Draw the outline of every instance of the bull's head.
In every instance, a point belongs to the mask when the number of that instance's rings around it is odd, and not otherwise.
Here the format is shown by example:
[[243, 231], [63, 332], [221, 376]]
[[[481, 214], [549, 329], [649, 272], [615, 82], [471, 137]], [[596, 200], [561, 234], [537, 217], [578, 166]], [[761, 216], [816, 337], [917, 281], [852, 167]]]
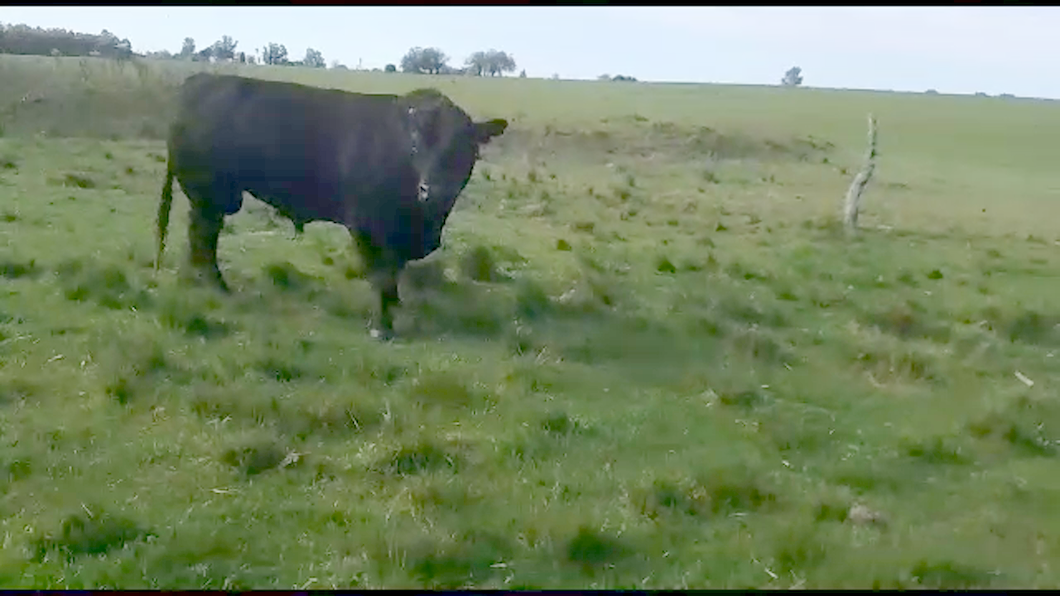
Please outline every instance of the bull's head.
[[433, 90], [417, 90], [408, 95], [409, 103], [408, 112], [413, 152], [413, 164], [419, 178], [417, 192], [418, 200], [427, 206], [440, 226], [469, 179], [479, 155], [480, 147], [504, 132], [508, 124], [504, 119], [475, 122], [463, 111], [442, 94]]

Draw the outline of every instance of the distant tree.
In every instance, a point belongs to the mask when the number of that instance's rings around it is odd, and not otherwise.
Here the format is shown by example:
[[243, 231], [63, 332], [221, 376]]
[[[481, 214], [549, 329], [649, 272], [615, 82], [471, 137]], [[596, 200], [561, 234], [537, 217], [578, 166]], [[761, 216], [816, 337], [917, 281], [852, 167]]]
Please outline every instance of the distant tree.
[[348, 70], [348, 68], [337, 60], [332, 60], [330, 67], [331, 69], [336, 70]]
[[525, 69], [524, 69], [520, 71], [519, 77], [522, 78], [527, 78], [527, 75]]
[[422, 68], [429, 73], [436, 74], [440, 73], [443, 68], [446, 68], [449, 57], [439, 49], [435, 48], [426, 48], [421, 55], [421, 60]]
[[262, 63], [269, 65], [289, 65], [287, 50], [283, 44], [269, 43], [266, 47], [262, 48]]
[[385, 74], [386, 73], [396, 73], [397, 69], [395, 65], [393, 64], [387, 64], [384, 69]]
[[465, 61], [465, 65], [470, 74], [481, 77], [486, 70], [486, 53], [483, 51], [476, 51], [469, 56]]
[[506, 72], [514, 72], [516, 68], [516, 64], [513, 58], [505, 52], [492, 49], [486, 51], [477, 51], [470, 55], [465, 62], [465, 65], [470, 74], [481, 76], [488, 74], [492, 76], [502, 75]]
[[605, 73], [606, 74], [602, 74], [597, 77], [597, 80], [602, 81], [611, 81], [611, 77], [610, 75]]
[[401, 60], [401, 70], [408, 73], [431, 74], [439, 74], [446, 65], [449, 59], [439, 48], [422, 48], [416, 47], [411, 49]]
[[183, 44], [180, 52], [179, 57], [185, 59], [191, 59], [195, 52], [196, 45], [194, 39], [190, 37], [186, 37], [183, 41]]
[[937, 90], [933, 89], [929, 89], [925, 91], [925, 94], [932, 95], [936, 95], [938, 94]]
[[238, 42], [234, 41], [230, 36], [224, 35], [221, 40], [213, 43], [211, 55], [218, 60], [234, 60], [236, 57], [235, 52]]
[[625, 75], [616, 75], [610, 79], [613, 81], [620, 82], [635, 82], [638, 80], [634, 77]]
[[555, 73], [551, 76], [552, 80], [558, 80], [560, 79], [560, 75], [557, 73]]
[[106, 53], [107, 50], [116, 47], [120, 40], [113, 34], [104, 28], [97, 39], [96, 47], [95, 49], [101, 52], [101, 55]]
[[803, 78], [801, 75], [801, 67], [795, 66], [788, 70], [785, 74], [781, 82], [785, 86], [798, 86], [802, 84]]
[[120, 61], [129, 60], [133, 57], [133, 53], [131, 43], [126, 39], [121, 39], [112, 45], [114, 52], [114, 57]]
[[302, 61], [303, 65], [313, 68], [326, 68], [326, 62], [321, 52], [318, 51], [312, 48], [307, 48], [305, 56]]
[[63, 55], [93, 55], [123, 60], [131, 59], [133, 55], [131, 44], [127, 39], [121, 39], [105, 29], [98, 35], [75, 33], [60, 29], [43, 29], [39, 27], [33, 28], [21, 24], [4, 28], [0, 37], [0, 53], [8, 53], [30, 55], [50, 55], [52, 49], [58, 49]]
[[257, 62], [256, 56], [252, 55], [246, 55], [246, 63], [250, 65], [255, 65]]
[[490, 50], [487, 54], [489, 65], [488, 71], [492, 77], [498, 75], [502, 76], [507, 73], [516, 71], [516, 63], [513, 57], [505, 52], [501, 51]]

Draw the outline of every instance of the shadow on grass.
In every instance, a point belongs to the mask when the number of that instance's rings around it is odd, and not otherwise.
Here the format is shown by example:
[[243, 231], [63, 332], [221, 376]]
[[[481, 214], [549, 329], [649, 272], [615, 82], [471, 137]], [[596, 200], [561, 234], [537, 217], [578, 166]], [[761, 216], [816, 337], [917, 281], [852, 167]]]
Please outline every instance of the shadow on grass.
[[91, 301], [111, 310], [128, 309], [143, 309], [151, 306], [153, 301], [143, 285], [123, 267], [113, 263], [99, 263], [87, 262], [83, 259], [73, 258], [61, 263], [54, 269], [67, 300], [78, 302]]
[[[590, 365], [622, 361], [661, 371], [687, 362], [688, 358], [705, 358], [722, 348], [747, 354], [760, 361], [790, 361], [789, 350], [758, 326], [785, 326], [787, 321], [776, 307], [741, 304], [736, 298], [721, 301], [706, 316], [711, 322], [703, 329], [694, 313], [677, 313], [670, 317], [637, 312], [632, 290], [620, 277], [584, 262], [572, 278], [563, 281], [568, 290], [552, 295], [541, 282], [527, 274], [505, 272], [504, 262], [521, 260], [498, 249], [476, 246], [459, 255], [447, 255], [408, 264], [400, 279], [401, 305], [396, 309], [395, 332], [399, 341], [432, 341], [445, 337], [500, 343], [514, 357], [537, 357], [545, 349], [567, 360]], [[306, 274], [288, 262], [263, 266], [263, 274], [227, 296], [216, 296], [219, 302], [234, 302], [244, 314], [312, 311], [316, 308], [356, 326], [378, 315], [378, 298], [368, 280], [349, 281]], [[229, 334], [233, 325], [212, 318], [210, 304], [173, 295], [161, 300], [166, 325], [207, 338]], [[261, 360], [260, 370], [282, 382], [310, 376], [302, 369], [284, 365], [291, 357]], [[170, 292], [187, 292], [182, 288]]]
[[42, 561], [50, 551], [57, 551], [70, 558], [82, 555], [98, 555], [123, 547], [128, 543], [154, 534], [130, 520], [120, 516], [114, 516], [104, 513], [87, 516], [77, 513], [64, 518], [57, 535], [44, 534], [34, 540], [34, 552], [35, 560]]

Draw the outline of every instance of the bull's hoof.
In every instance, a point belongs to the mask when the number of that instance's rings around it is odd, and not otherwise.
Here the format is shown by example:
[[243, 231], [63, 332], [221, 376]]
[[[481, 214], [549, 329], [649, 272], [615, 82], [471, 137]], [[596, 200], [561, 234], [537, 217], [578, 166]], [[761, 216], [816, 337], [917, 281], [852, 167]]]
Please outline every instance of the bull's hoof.
[[388, 330], [377, 328], [371, 328], [369, 334], [371, 338], [381, 341], [390, 341], [394, 339], [395, 335], [393, 330]]

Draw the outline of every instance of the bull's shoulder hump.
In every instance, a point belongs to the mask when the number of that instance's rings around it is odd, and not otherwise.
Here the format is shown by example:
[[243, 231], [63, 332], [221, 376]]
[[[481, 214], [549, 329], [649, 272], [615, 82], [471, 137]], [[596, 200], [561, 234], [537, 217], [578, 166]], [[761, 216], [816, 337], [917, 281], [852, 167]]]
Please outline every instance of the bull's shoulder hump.
[[405, 97], [411, 98], [422, 97], [433, 97], [442, 98], [447, 96], [438, 89], [431, 87], [426, 87], [424, 88], [417, 88], [405, 94]]
[[204, 72], [200, 72], [187, 77], [183, 82], [182, 87], [185, 94], [190, 94], [197, 95], [207, 91], [211, 91], [238, 88], [246, 84], [249, 79], [230, 75], [222, 75]]

